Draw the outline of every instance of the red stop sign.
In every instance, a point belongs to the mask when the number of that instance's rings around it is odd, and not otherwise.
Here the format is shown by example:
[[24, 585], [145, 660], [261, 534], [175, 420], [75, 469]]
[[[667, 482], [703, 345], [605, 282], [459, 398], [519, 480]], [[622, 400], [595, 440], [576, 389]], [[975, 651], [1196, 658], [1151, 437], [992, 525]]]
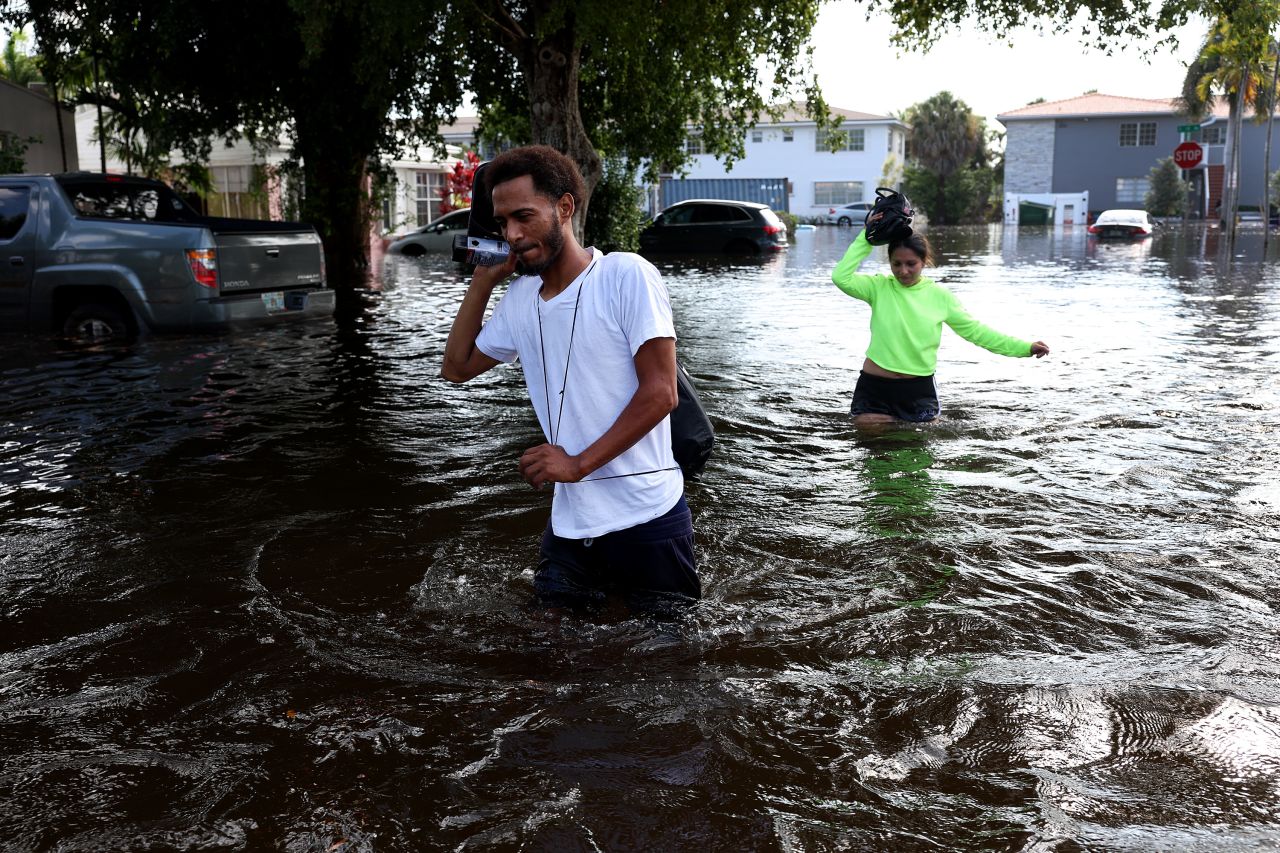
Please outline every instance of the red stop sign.
[[1203, 148], [1198, 143], [1188, 141], [1178, 144], [1173, 153], [1174, 163], [1183, 169], [1195, 168], [1202, 160], [1204, 155]]

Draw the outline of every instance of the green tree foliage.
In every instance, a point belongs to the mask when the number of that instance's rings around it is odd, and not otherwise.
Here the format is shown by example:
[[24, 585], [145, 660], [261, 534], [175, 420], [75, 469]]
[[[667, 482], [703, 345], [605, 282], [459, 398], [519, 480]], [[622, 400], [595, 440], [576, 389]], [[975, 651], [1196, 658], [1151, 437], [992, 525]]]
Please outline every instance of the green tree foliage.
[[465, 22], [457, 5], [440, 0], [264, 0], [254, 3], [189, 3], [182, 0], [29, 0], [23, 8], [10, 5], [9, 20], [32, 23], [46, 63], [58, 75], [79, 57], [90, 56], [109, 85], [82, 94], [81, 101], [102, 103], [120, 116], [114, 133], [128, 145], [143, 137], [154, 150], [178, 149], [190, 159], [205, 161], [216, 140], [245, 138], [267, 146], [287, 134], [302, 176], [301, 218], [315, 225], [324, 239], [331, 270], [340, 274], [364, 264], [372, 211], [368, 186], [370, 160], [411, 143], [440, 142], [437, 127], [452, 118], [462, 99], [466, 57], [456, 46], [465, 41]]
[[639, 246], [639, 233], [645, 223], [641, 207], [643, 192], [636, 182], [636, 170], [620, 158], [605, 159], [602, 177], [595, 190], [585, 223], [585, 237], [588, 243], [606, 251], [636, 251]]
[[11, 132], [0, 131], [0, 174], [17, 174], [25, 172], [25, 155], [30, 145], [39, 143], [40, 139], [36, 137], [19, 137]]
[[995, 185], [995, 175], [990, 168], [970, 168], [959, 171], [952, 175], [944, 190], [940, 191], [939, 182], [936, 174], [915, 164], [905, 169], [903, 179], [903, 191], [928, 217], [932, 224], [972, 223], [985, 221], [990, 218], [990, 205]]
[[1186, 182], [1182, 179], [1181, 170], [1174, 162], [1171, 156], [1158, 161], [1149, 174], [1149, 189], [1145, 199], [1145, 208], [1150, 215], [1163, 217], [1185, 215], [1188, 195]]
[[1244, 110], [1253, 109], [1256, 121], [1263, 121], [1275, 108], [1277, 96], [1274, 85], [1276, 56], [1272, 34], [1280, 20], [1280, 0], [1255, 0], [1246, 4], [1216, 0], [1205, 3], [1206, 11], [1214, 12], [1214, 20], [1197, 56], [1188, 67], [1179, 101], [1181, 111], [1193, 120], [1210, 113], [1218, 96], [1227, 100], [1229, 111], [1225, 158], [1227, 166], [1221, 210], [1225, 222], [1234, 230], [1235, 212], [1239, 202], [1239, 144]]
[[983, 220], [994, 181], [984, 121], [950, 93], [943, 91], [905, 110], [902, 118], [912, 127], [909, 136], [909, 166], [904, 176], [904, 185], [915, 202], [921, 205], [935, 224]]
[[498, 126], [514, 141], [548, 144], [570, 155], [578, 164], [591, 191], [603, 174], [602, 157], [623, 157], [631, 167], [646, 161], [652, 179], [661, 168], [677, 168], [685, 159], [684, 145], [689, 125], [698, 127], [704, 150], [730, 162], [744, 155], [745, 128], [798, 96], [824, 127], [833, 124], [811, 70], [809, 40], [821, 0], [613, 0], [478, 0], [483, 13], [472, 17], [479, 26], [468, 48], [473, 61], [471, 81], [488, 132]]
[[29, 38], [25, 32], [18, 30], [9, 35], [0, 54], [0, 77], [25, 88], [29, 83], [43, 81], [37, 60], [29, 53]]
[[[980, 4], [965, 0], [868, 0], [869, 13], [884, 13], [896, 24], [895, 42], [908, 48], [927, 49], [944, 33], [964, 23], [973, 23], [986, 32], [1001, 36], [1023, 26], [1039, 31], [1061, 32], [1066, 29], [1079, 27], [1079, 19], [1087, 20], [1079, 31], [1082, 40], [1108, 52], [1120, 45], [1144, 42], [1154, 35], [1166, 35], [1183, 24], [1194, 14], [1205, 14], [1206, 6], [1238, 4], [1241, 0], [1128, 0], [1122, 3], [1115, 0], [1076, 0], [1066, 3], [1055, 0], [984, 0]], [[1166, 43], [1161, 41], [1152, 46], [1153, 50]]]

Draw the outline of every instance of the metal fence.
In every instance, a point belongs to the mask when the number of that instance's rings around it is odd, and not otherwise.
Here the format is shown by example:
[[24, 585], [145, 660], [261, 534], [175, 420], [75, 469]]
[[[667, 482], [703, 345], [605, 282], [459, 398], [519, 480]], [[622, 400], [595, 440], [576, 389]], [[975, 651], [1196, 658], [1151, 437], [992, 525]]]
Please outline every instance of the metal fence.
[[687, 199], [715, 199], [757, 202], [767, 205], [776, 211], [789, 210], [787, 178], [781, 178], [662, 179], [660, 184], [660, 203], [662, 208]]

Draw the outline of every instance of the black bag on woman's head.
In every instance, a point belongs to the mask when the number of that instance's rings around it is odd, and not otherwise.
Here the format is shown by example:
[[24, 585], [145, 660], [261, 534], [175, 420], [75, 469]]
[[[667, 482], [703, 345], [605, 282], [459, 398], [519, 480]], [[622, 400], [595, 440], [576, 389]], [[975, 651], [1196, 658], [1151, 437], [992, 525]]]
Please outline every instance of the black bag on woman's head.
[[712, 451], [714, 444], [714, 428], [704, 410], [687, 370], [677, 362], [677, 381], [678, 401], [677, 406], [670, 414], [672, 450], [675, 460], [680, 466], [685, 477], [695, 476], [703, 469]]
[[891, 189], [881, 187], [876, 190], [877, 197], [872, 210], [868, 212], [865, 221], [865, 235], [868, 243], [875, 245], [882, 245], [906, 238], [912, 234], [911, 222], [915, 212], [906, 196]]

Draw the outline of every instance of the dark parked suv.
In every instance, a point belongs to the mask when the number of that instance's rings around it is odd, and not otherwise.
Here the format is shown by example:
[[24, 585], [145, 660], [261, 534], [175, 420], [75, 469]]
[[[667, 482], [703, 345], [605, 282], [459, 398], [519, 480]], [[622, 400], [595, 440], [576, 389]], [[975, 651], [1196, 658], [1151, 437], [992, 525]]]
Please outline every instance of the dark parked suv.
[[680, 253], [707, 252], [737, 254], [752, 254], [783, 249], [787, 246], [786, 228], [774, 211], [764, 204], [741, 201], [692, 199], [679, 202], [665, 209], [640, 234], [641, 251]]

